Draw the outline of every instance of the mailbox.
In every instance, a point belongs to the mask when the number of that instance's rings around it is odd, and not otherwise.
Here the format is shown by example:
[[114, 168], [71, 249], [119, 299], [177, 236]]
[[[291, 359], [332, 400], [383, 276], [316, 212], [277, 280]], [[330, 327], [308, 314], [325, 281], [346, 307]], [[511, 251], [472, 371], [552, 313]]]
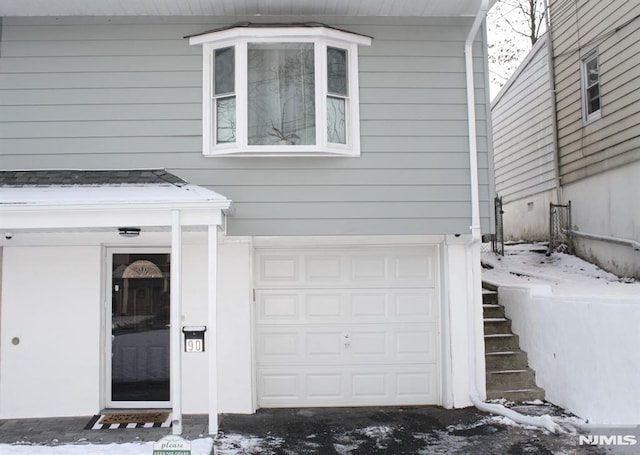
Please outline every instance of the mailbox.
[[205, 338], [206, 326], [184, 326], [182, 330], [185, 340], [185, 352], [205, 352]]

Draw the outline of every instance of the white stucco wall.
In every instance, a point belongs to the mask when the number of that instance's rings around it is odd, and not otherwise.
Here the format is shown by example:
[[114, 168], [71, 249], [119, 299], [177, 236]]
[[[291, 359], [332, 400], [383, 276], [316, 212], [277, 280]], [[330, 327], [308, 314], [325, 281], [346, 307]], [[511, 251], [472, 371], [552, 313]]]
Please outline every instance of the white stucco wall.
[[249, 241], [236, 238], [229, 238], [220, 243], [218, 249], [218, 363], [218, 410], [222, 413], [251, 413], [255, 411], [255, 393], [253, 383], [252, 342], [253, 344], [251, 260], [252, 247]]
[[442, 245], [442, 322], [441, 329], [442, 395], [441, 404], [447, 408], [459, 408], [472, 406], [471, 396], [475, 394], [481, 399], [486, 398], [486, 382], [484, 354], [480, 259], [480, 245], [476, 243], [471, 245], [469, 236], [458, 237], [446, 236]]
[[[572, 224], [576, 230], [587, 233], [640, 241], [640, 198], [636, 196], [640, 193], [640, 160], [630, 164], [607, 171], [567, 185], [563, 189], [564, 199], [572, 202]], [[622, 276], [632, 276], [640, 278], [640, 251], [635, 251], [631, 248], [604, 242], [576, 238], [576, 253], [587, 260], [596, 263], [607, 270]]]
[[[207, 326], [207, 251], [206, 244], [199, 242], [195, 244], [187, 244], [183, 246], [182, 305], [182, 326]], [[208, 414], [208, 375], [207, 362], [208, 358], [205, 344], [205, 352], [199, 353], [182, 353], [182, 374], [183, 412], [189, 414]], [[208, 326], [206, 330], [212, 330]]]
[[549, 241], [549, 204], [552, 202], [556, 203], [556, 194], [554, 190], [550, 190], [505, 203], [503, 205], [503, 215], [504, 237], [505, 241]]
[[[0, 418], [88, 415], [95, 413], [100, 404], [100, 339], [101, 247], [4, 247], [3, 268], [1, 337]], [[19, 338], [19, 345], [12, 344], [13, 338]]]
[[637, 354], [640, 338], [638, 323], [640, 319], [640, 299], [589, 298], [552, 295], [547, 285], [533, 288], [499, 287], [499, 302], [505, 306], [507, 315], [513, 322], [513, 331], [520, 336], [520, 347], [528, 353], [529, 364], [536, 372], [536, 382], [546, 390], [546, 398], [594, 424], [640, 425], [640, 389], [637, 382], [640, 377], [640, 358]]

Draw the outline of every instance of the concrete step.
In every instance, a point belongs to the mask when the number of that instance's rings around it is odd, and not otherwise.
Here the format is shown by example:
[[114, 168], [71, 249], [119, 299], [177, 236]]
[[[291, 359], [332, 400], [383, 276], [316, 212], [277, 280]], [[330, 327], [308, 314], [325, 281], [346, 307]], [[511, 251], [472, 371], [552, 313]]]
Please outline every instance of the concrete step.
[[487, 389], [509, 390], [514, 389], [522, 389], [536, 387], [534, 371], [527, 367], [523, 369], [505, 370], [488, 370], [486, 383]]
[[504, 318], [484, 318], [484, 331], [485, 335], [500, 334], [511, 334], [511, 320]]
[[498, 295], [496, 291], [486, 290], [488, 289], [482, 289], [482, 292], [483, 304], [497, 304], [498, 302]]
[[507, 370], [520, 369], [528, 368], [528, 361], [527, 354], [520, 350], [511, 350], [507, 351], [490, 352], [485, 355], [486, 371], [505, 369]]
[[517, 335], [511, 334], [489, 334], [484, 336], [485, 344], [485, 352], [488, 353], [503, 351], [508, 351], [519, 350], [519, 339]]
[[483, 304], [483, 318], [505, 318], [505, 311], [503, 306], [496, 304]]
[[495, 285], [488, 282], [483, 281], [482, 284], [482, 289], [484, 290], [493, 291], [497, 291], [498, 289], [499, 288]]
[[526, 401], [541, 400], [545, 400], [545, 393], [544, 389], [537, 387], [532, 388], [514, 389], [495, 390], [497, 389], [487, 389], [487, 400], [504, 398], [510, 401], [519, 402]]

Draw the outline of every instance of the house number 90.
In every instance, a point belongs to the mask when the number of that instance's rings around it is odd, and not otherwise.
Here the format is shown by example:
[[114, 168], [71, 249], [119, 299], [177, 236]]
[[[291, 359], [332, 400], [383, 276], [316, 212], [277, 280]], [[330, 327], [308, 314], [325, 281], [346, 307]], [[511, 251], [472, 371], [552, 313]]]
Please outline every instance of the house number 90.
[[187, 339], [186, 342], [186, 352], [203, 352], [203, 340], [199, 339]]

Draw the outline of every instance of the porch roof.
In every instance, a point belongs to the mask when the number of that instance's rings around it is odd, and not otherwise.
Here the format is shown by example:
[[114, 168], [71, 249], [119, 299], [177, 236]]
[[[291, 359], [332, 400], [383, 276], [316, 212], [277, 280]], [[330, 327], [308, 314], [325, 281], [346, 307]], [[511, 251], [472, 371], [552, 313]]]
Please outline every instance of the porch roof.
[[171, 210], [179, 210], [185, 213], [183, 225], [216, 225], [221, 223], [222, 212], [229, 212], [232, 203], [225, 197], [209, 189], [188, 183], [165, 170], [152, 169], [148, 170], [49, 170], [27, 171], [0, 171], [0, 229], [93, 228], [120, 226], [171, 226]]

